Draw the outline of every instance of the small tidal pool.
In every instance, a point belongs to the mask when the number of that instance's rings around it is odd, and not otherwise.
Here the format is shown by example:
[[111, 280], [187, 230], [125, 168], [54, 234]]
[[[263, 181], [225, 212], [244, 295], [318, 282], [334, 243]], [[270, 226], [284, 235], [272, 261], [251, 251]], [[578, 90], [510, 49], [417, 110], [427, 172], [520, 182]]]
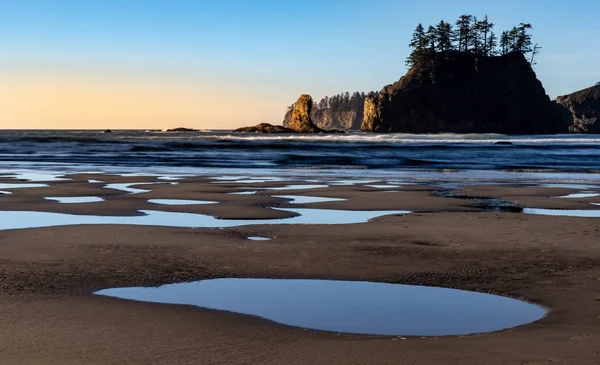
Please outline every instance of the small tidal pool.
[[165, 285], [157, 288], [140, 287], [105, 289], [95, 294], [139, 301], [172, 304], [184, 304], [257, 316], [280, 323], [303, 328], [346, 333], [384, 335], [429, 336], [464, 335], [497, 331], [533, 322], [546, 315], [546, 310], [539, 306], [511, 298], [475, 292], [442, 288], [368, 282], [316, 280], [264, 279], [213, 279], [187, 283]]

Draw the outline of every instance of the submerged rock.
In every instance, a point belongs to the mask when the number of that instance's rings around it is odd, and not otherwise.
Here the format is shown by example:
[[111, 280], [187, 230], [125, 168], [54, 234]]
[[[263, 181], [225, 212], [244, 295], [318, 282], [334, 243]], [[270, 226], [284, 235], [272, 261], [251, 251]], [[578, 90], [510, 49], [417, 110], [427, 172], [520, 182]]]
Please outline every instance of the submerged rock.
[[361, 130], [367, 132], [421, 133], [438, 133], [443, 132], [462, 133], [540, 134], [567, 133], [568, 123], [561, 115], [555, 103], [551, 101], [527, 60], [520, 52], [494, 57], [477, 56], [473, 54], [450, 52], [446, 54], [438, 54], [433, 65], [425, 68], [412, 67], [398, 82], [384, 87], [377, 96], [366, 98], [364, 106], [364, 116]]
[[570, 114], [570, 122], [569, 131], [573, 133], [600, 133], [600, 83], [595, 86], [590, 87], [565, 96], [559, 96], [556, 100], [557, 104], [565, 108]]
[[112, 133], [112, 130], [108, 129], [106, 130], [104, 130], [103, 133], [105, 134]]
[[497, 145], [513, 145], [513, 143], [509, 141], [498, 141], [494, 143]]

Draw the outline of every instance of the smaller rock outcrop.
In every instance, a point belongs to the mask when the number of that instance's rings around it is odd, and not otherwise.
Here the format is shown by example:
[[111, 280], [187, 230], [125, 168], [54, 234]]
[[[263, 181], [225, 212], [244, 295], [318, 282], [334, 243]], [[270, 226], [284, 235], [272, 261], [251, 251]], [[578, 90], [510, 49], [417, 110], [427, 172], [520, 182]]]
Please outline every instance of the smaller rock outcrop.
[[112, 132], [112, 130], [108, 129], [102, 132], [105, 134], [113, 133]]
[[313, 124], [311, 117], [312, 101], [312, 97], [307, 94], [302, 94], [298, 99], [292, 112], [291, 121], [285, 126], [276, 126], [266, 123], [262, 123], [255, 126], [239, 128], [233, 131], [235, 132], [264, 133], [344, 133], [343, 131], [335, 130], [325, 130], [320, 128]]
[[311, 96], [307, 94], [302, 94], [298, 99], [292, 112], [292, 117], [290, 122], [287, 127], [299, 133], [321, 133], [325, 131], [318, 127], [312, 122], [311, 115], [313, 101]]
[[179, 127], [177, 128], [163, 130], [166, 132], [195, 132], [199, 130], [189, 128]]
[[595, 86], [590, 87], [568, 95], [556, 97], [556, 103], [564, 108], [571, 114], [570, 121], [569, 132], [574, 133], [600, 133], [600, 83]]
[[278, 125], [272, 125], [268, 123], [261, 123], [255, 126], [245, 127], [236, 129], [232, 132], [251, 133], [296, 133], [295, 131], [285, 127]]

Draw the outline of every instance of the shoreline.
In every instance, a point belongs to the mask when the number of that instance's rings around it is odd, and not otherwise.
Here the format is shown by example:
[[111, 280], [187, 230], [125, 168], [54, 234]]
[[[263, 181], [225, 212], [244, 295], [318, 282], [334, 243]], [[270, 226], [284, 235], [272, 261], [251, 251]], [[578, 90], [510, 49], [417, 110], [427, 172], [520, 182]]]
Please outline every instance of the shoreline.
[[[600, 222], [599, 218], [555, 217], [485, 211], [469, 200], [432, 195], [436, 188], [429, 185], [406, 185], [393, 193], [380, 193], [378, 189], [355, 185], [287, 191], [272, 191], [268, 194], [336, 197], [350, 200], [305, 205], [321, 209], [390, 209], [413, 210], [413, 214], [382, 216], [367, 223], [339, 225], [258, 225], [248, 225], [221, 229], [110, 225], [65, 226], [1, 231], [0, 243], [0, 309], [6, 314], [0, 318], [0, 352], [7, 363], [58, 364], [167, 363], [180, 364], [215, 363], [380, 364], [411, 363], [452, 364], [478, 363], [495, 364], [597, 364], [600, 329]], [[344, 335], [285, 326], [254, 317], [187, 306], [142, 303], [97, 296], [94, 291], [114, 287], [149, 286], [222, 277], [275, 278], [299, 278], [370, 281], [442, 287], [493, 293], [526, 300], [550, 308], [552, 312], [537, 322], [497, 332], [461, 337], [411, 338], [401, 342], [388, 336]], [[264, 188], [300, 183], [294, 180], [247, 184], [215, 184], [203, 177], [178, 180], [178, 185], [162, 184], [139, 186], [151, 192], [129, 195], [82, 181], [95, 178], [109, 182], [153, 182], [157, 177], [85, 176], [78, 180], [49, 182], [49, 188], [12, 189], [13, 195], [0, 195], [3, 208], [105, 215], [132, 213], [150, 206], [146, 199], [164, 198], [220, 201], [215, 205], [181, 206], [159, 206], [158, 210], [209, 214], [229, 218], [282, 217], [267, 206], [292, 206], [275, 197], [227, 194], [245, 186]], [[579, 191], [575, 189], [481, 185], [454, 191], [462, 195], [506, 199], [525, 207], [574, 209], [600, 202], [600, 197], [559, 199], [553, 197]], [[41, 199], [52, 192], [52, 196], [104, 195], [106, 202], [63, 205]], [[247, 241], [246, 236], [271, 236], [271, 241]]]

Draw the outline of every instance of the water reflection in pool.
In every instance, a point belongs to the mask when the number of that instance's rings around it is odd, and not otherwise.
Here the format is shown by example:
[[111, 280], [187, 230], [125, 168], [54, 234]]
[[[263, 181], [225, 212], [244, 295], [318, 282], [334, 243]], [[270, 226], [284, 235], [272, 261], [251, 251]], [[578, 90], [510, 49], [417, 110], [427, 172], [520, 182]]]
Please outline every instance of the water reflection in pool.
[[327, 185], [319, 185], [316, 184], [312, 185], [288, 185], [281, 187], [273, 187], [265, 188], [268, 190], [292, 190], [311, 189], [326, 188], [329, 186]]
[[250, 236], [246, 238], [249, 240], [258, 241], [267, 241], [272, 239], [268, 237], [254, 236]]
[[221, 228], [247, 225], [274, 224], [349, 224], [366, 222], [373, 218], [385, 215], [402, 214], [411, 213], [407, 211], [347, 211], [316, 209], [284, 208], [273, 209], [277, 210], [288, 211], [299, 215], [294, 217], [281, 219], [219, 219], [208, 215], [192, 213], [169, 212], [149, 210], [138, 211], [144, 215], [134, 216], [111, 216], [77, 215], [48, 212], [20, 211], [0, 211], [0, 230], [48, 227], [57, 226], [91, 224], [142, 225], [197, 228]]
[[289, 204], [306, 204], [324, 202], [328, 202], [343, 201], [347, 199], [335, 198], [325, 197], [307, 196], [285, 195], [274, 195], [273, 197], [286, 199], [290, 199]]
[[167, 285], [156, 288], [121, 288], [102, 290], [95, 294], [149, 302], [190, 305], [258, 316], [280, 323], [305, 328], [338, 332], [365, 334], [426, 336], [461, 335], [496, 331], [536, 321], [544, 316], [546, 311], [539, 306], [509, 298], [487, 294], [442, 288], [365, 282], [314, 280], [257, 279], [216, 279], [187, 283]]
[[104, 199], [100, 197], [92, 196], [84, 196], [80, 197], [48, 197], [44, 198], [47, 200], [51, 200], [56, 201], [62, 204], [68, 204], [87, 203], [100, 202], [104, 201]]
[[173, 199], [152, 199], [148, 200], [149, 203], [165, 205], [171, 205], [175, 206], [180, 205], [200, 205], [211, 204], [215, 204], [218, 202], [211, 201], [195, 200]]
[[599, 193], [587, 192], [583, 192], [579, 193], [575, 193], [562, 196], [558, 196], [555, 198], [588, 198], [600, 196], [600, 194]]
[[523, 213], [528, 214], [540, 215], [555, 216], [585, 217], [592, 217], [596, 218], [600, 217], [600, 210], [585, 210], [563, 209], [550, 209], [528, 208], [523, 208]]
[[50, 186], [46, 184], [26, 183], [22, 184], [16, 183], [0, 183], [0, 189], [8, 189], [29, 188], [38, 188], [47, 187]]
[[149, 192], [152, 191], [148, 189], [134, 188], [131, 186], [144, 185], [169, 184], [174, 185], [179, 184], [176, 182], [170, 182], [172, 183], [164, 182], [141, 182], [137, 183], [113, 183], [105, 185], [104, 188], [110, 189], [119, 190], [126, 192], [129, 194], [136, 194]]

